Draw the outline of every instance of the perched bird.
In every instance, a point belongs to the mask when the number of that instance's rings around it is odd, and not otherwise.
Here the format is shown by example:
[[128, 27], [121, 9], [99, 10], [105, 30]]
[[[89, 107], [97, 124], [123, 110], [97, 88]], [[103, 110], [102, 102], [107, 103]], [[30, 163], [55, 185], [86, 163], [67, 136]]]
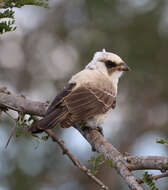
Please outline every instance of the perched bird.
[[67, 87], [62, 90], [55, 98], [49, 107], [45, 114], [44, 118], [34, 124], [29, 129], [32, 133], [36, 133], [41, 132], [46, 129], [52, 128], [59, 124], [62, 128], [67, 128], [77, 123], [86, 122], [89, 127], [94, 128], [100, 127], [108, 115], [110, 109], [113, 108], [114, 109], [116, 104], [117, 88], [119, 79], [124, 71], [129, 71], [130, 69], [124, 61], [117, 55], [113, 53], [104, 50], [101, 52], [96, 52], [93, 58], [89, 64], [81, 71], [73, 76], [69, 81]]

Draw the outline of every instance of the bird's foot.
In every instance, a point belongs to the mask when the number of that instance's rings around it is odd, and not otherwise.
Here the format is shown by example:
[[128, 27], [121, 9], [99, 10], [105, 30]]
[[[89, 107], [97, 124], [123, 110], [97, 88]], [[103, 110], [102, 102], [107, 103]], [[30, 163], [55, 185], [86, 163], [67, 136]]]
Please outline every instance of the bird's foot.
[[93, 128], [89, 126], [85, 125], [83, 125], [82, 128], [83, 131], [88, 130], [96, 130], [101, 133], [102, 137], [103, 135], [104, 137], [103, 128], [98, 126], [98, 127]]
[[95, 128], [98, 132], [100, 132], [103, 137], [104, 135], [103, 128], [99, 126]]
[[92, 128], [86, 125], [82, 125], [82, 131], [87, 131], [92, 130]]
[[[82, 125], [82, 131], [86, 131], [87, 129], [87, 131], [92, 130], [96, 130], [101, 133], [102, 136], [104, 136], [103, 132], [103, 128], [101, 127], [97, 127], [93, 128], [86, 125]], [[92, 151], [94, 152], [97, 150], [93, 147], [92, 146]]]

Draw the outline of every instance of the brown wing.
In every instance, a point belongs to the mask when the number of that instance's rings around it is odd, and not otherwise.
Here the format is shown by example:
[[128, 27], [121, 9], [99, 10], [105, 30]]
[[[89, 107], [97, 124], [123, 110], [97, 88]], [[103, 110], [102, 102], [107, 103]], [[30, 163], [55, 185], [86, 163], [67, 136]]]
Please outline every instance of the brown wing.
[[[68, 122], [70, 119], [71, 123], [74, 123], [82, 120], [86, 120], [95, 116], [98, 114], [104, 113], [108, 111], [110, 108], [114, 106], [115, 98], [112, 94], [108, 92], [97, 88], [91, 87], [80, 87], [76, 89], [70, 94], [70, 95], [65, 98], [64, 103], [65, 105], [68, 109], [69, 113], [70, 113], [66, 119], [67, 119]], [[63, 122], [63, 126], [65, 126], [64, 122], [66, 123], [66, 120]]]
[[104, 113], [108, 111], [113, 105], [115, 101], [115, 97], [110, 93], [105, 90], [92, 87], [79, 87], [73, 90], [75, 84], [70, 84], [67, 88], [62, 91], [53, 101], [49, 107], [44, 118], [38, 122], [33, 125], [29, 130], [33, 133], [37, 133], [40, 132], [45, 129], [52, 128], [57, 124], [60, 123], [61, 127], [69, 127], [75, 123], [80, 121], [82, 120], [86, 120], [95, 116], [98, 114]]
[[70, 83], [66, 88], [57, 95], [50, 105], [47, 110], [44, 118], [37, 122], [32, 125], [29, 129], [29, 131], [33, 133], [37, 133], [41, 132], [45, 129], [51, 128], [55, 126], [57, 123], [61, 123], [67, 116], [68, 114], [68, 110], [66, 106], [63, 106], [61, 105], [64, 100], [65, 97], [69, 95], [76, 84], [74, 83]]
[[67, 84], [69, 85], [61, 91], [55, 98], [51, 103], [47, 110], [45, 115], [48, 115], [56, 109], [59, 105], [60, 104], [61, 104], [65, 97], [70, 94], [72, 90], [75, 86], [77, 84], [73, 83], [69, 83], [71, 84]]

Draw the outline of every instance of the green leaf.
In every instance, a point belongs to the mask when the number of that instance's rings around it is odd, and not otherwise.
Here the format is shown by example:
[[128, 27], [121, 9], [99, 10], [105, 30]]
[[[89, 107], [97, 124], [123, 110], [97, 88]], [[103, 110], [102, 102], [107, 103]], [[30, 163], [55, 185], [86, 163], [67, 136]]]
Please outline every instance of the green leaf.
[[46, 136], [42, 136], [41, 139], [45, 141], [47, 141], [49, 137], [48, 135], [44, 135]]
[[143, 176], [143, 179], [144, 183], [148, 185], [150, 189], [151, 190], [159, 190], [155, 185], [155, 184], [150, 174], [147, 173], [149, 172], [145, 172]]
[[4, 0], [5, 6], [7, 8], [11, 8], [15, 7], [19, 8], [26, 5], [33, 5], [37, 6], [46, 7], [44, 8], [48, 7], [48, 0]]
[[52, 102], [49, 100], [47, 100], [46, 103], [49, 104]]
[[114, 168], [115, 166], [111, 159], [105, 159], [110, 168]]
[[1, 22], [0, 23], [0, 34], [2, 34], [6, 32], [13, 31], [17, 28], [12, 26], [13, 25], [12, 22], [7, 21], [9, 22], [6, 21], [3, 21]]
[[157, 143], [162, 144], [168, 145], [168, 139], [160, 139], [156, 141]]
[[114, 168], [115, 165], [114, 164], [111, 159], [105, 159], [102, 154], [100, 154], [96, 157], [91, 157], [90, 160], [87, 161], [90, 162], [92, 165], [91, 171], [95, 176], [97, 174], [102, 164], [106, 162], [109, 166], [110, 168]]
[[103, 164], [105, 160], [102, 154], [100, 154], [96, 157], [91, 157], [91, 159], [87, 161], [89, 162], [93, 165], [92, 166], [91, 172], [95, 175], [97, 174], [99, 170], [101, 165]]
[[0, 19], [3, 18], [10, 18], [14, 19], [14, 11], [10, 9], [6, 9], [5, 11], [1, 12], [0, 13]]
[[[31, 5], [43, 7], [47, 8], [48, 6], [48, 0], [3, 0], [4, 6], [3, 6], [5, 10], [0, 12], [0, 35], [1, 34], [6, 33], [4, 32], [14, 31], [16, 30], [16, 26], [13, 26], [14, 22], [15, 24], [14, 12], [12, 8], [17, 7], [17, 8], [21, 8], [23, 6], [27, 5]], [[1, 19], [5, 19], [3, 18], [12, 19], [8, 21], [1, 21]], [[1, 3], [1, 0], [0, 1]]]

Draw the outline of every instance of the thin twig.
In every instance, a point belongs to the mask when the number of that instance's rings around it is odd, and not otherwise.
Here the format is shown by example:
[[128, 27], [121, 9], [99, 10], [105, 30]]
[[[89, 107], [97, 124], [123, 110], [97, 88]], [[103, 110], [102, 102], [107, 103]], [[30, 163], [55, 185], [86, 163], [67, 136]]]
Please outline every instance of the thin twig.
[[13, 127], [9, 136], [7, 142], [5, 146], [5, 148], [7, 148], [13, 136], [16, 129], [17, 121], [17, 119], [16, 119], [10, 115], [7, 111], [4, 111], [7, 116], [11, 119], [16, 122]]
[[64, 140], [62, 140], [50, 129], [44, 131], [51, 137], [53, 141], [57, 142], [59, 146], [60, 146], [63, 151], [63, 154], [66, 154], [68, 156], [75, 166], [76, 166], [91, 178], [99, 185], [102, 189], [109, 190], [109, 186], [108, 188], [107, 186], [103, 184], [103, 182], [93, 175], [90, 170], [83, 165], [68, 149], [65, 145], [63, 141]]
[[17, 123], [16, 122], [12, 129], [6, 144], [5, 147], [6, 148], [7, 148], [9, 144], [12, 137], [13, 137], [15, 130], [16, 132], [16, 127]]
[[[150, 175], [150, 177], [151, 179], [156, 181], [156, 180], [166, 177], [168, 177], [168, 173], [162, 173], [164, 174], [154, 175], [156, 176]], [[140, 184], [144, 183], [144, 180], [142, 179], [137, 179], [138, 183]]]
[[168, 173], [162, 173], [164, 174], [160, 174], [158, 175], [152, 176], [152, 179], [157, 180], [161, 178], [168, 177]]

